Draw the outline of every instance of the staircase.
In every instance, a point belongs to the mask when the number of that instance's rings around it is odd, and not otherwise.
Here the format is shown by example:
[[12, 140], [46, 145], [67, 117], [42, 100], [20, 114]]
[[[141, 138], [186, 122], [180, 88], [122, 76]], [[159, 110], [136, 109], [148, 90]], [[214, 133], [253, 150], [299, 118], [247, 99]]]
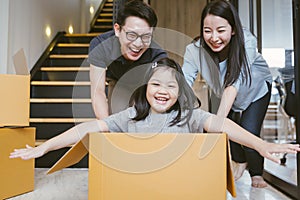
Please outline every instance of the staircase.
[[97, 33], [105, 32], [112, 29], [113, 21], [113, 0], [107, 0], [105, 4], [100, 5], [100, 7], [95, 15], [96, 16], [98, 16], [92, 20], [91, 25], [92, 23], [90, 32], [99, 32]]
[[[89, 65], [87, 61], [89, 44], [92, 38], [104, 32], [112, 29], [113, 4], [112, 0], [103, 0], [91, 24], [91, 29], [89, 33], [85, 34], [67, 34], [63, 32], [59, 32], [55, 37], [31, 71], [31, 88], [30, 111], [30, 126], [36, 127], [36, 146], [42, 143], [46, 140], [53, 137], [74, 126], [74, 124], [95, 119], [95, 117], [91, 103], [90, 94]], [[41, 158], [36, 159], [35, 167], [51, 167], [70, 147], [50, 152]], [[87, 155], [82, 161], [72, 167], [87, 167]]]

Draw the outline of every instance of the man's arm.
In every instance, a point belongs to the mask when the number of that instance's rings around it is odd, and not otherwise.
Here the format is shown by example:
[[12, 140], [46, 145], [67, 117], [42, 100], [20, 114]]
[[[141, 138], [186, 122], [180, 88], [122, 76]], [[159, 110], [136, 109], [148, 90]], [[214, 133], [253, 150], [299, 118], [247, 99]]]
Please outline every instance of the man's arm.
[[91, 92], [91, 97], [93, 109], [95, 113], [97, 119], [102, 119], [108, 116], [108, 106], [107, 99], [105, 91], [106, 81], [106, 69], [102, 67], [98, 67], [93, 65], [90, 65], [90, 72]]

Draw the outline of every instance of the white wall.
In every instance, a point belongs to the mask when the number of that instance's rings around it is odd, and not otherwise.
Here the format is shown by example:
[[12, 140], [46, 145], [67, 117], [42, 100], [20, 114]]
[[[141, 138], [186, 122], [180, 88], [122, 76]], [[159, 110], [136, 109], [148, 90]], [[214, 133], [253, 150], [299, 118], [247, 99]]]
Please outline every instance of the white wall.
[[[249, 19], [250, 21], [249, 14], [249, 1], [244, 0], [240, 0], [238, 3], [239, 7], [238, 8], [239, 15], [242, 25], [247, 28], [250, 29], [250, 23]], [[255, 23], [256, 25], [256, 22]]]
[[278, 48], [293, 49], [293, 34], [292, 29], [293, 31], [292, 22], [292, 0], [263, 0], [262, 3], [262, 41], [263, 48]]
[[8, 34], [8, 16], [9, 0], [1, 0], [0, 3], [0, 74], [2, 74], [6, 73], [7, 60], [7, 56], [8, 40], [7, 42]]
[[[293, 36], [292, 29], [293, 31], [292, 22], [292, 0], [263, 0], [261, 5], [262, 13], [262, 44], [263, 48], [278, 48], [293, 49]], [[239, 14], [242, 23], [245, 27], [249, 28], [250, 24], [249, 23], [249, 1], [241, 0], [239, 2]], [[256, 13], [254, 13], [254, 31], [256, 34]], [[256, 12], [256, 5], [254, 0], [254, 12]]]
[[[1, 16], [0, 24], [1, 30], [0, 36], [1, 40], [0, 57], [0, 73], [14, 73], [12, 57], [19, 49], [23, 48], [27, 59], [27, 63], [30, 69], [32, 68], [45, 49], [58, 31], [68, 31], [69, 25], [72, 25], [74, 29], [74, 33], [83, 33], [89, 31], [89, 22], [93, 16], [89, 12], [90, 5], [94, 5], [96, 12], [102, 0], [1, 0], [0, 7], [0, 18]], [[51, 34], [48, 38], [45, 33], [46, 26], [51, 27]]]
[[[286, 59], [287, 58], [285, 54], [287, 50], [293, 49], [293, 26], [292, 11], [292, 0], [263, 0], [261, 7], [262, 11], [261, 15], [262, 19], [262, 38], [261, 36], [262, 44], [262, 55], [266, 60], [270, 67], [280, 68], [285, 67], [286, 63], [290, 63], [292, 58]], [[243, 25], [249, 28], [249, 1], [241, 0], [239, 2], [239, 13]], [[256, 12], [254, 15], [254, 32], [256, 35]], [[254, 2], [254, 12], [255, 12], [256, 8], [256, 4]]]

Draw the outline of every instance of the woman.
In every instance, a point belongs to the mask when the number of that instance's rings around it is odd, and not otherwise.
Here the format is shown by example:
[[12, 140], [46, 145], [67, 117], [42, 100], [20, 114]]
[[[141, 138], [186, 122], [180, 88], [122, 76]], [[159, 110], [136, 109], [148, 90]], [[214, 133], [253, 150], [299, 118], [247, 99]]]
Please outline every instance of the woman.
[[[270, 98], [271, 90], [272, 76], [266, 62], [256, 49], [256, 38], [247, 30], [243, 29], [237, 12], [234, 7], [230, 2], [223, 0], [210, 2], [203, 10], [201, 20], [201, 30], [199, 39], [187, 46], [184, 58], [183, 69], [186, 79], [191, 86], [199, 72], [209, 86], [215, 96], [221, 100], [217, 111], [217, 115], [223, 117], [227, 117], [235, 121], [245, 129], [259, 137], [262, 124], [266, 113]], [[252, 182], [252, 186], [261, 188], [268, 186], [262, 177], [264, 159], [255, 150], [245, 147], [231, 141], [231, 149], [232, 159], [236, 162], [235, 175], [236, 180], [241, 177], [246, 167], [248, 167]], [[238, 119], [233, 118], [238, 115]]]

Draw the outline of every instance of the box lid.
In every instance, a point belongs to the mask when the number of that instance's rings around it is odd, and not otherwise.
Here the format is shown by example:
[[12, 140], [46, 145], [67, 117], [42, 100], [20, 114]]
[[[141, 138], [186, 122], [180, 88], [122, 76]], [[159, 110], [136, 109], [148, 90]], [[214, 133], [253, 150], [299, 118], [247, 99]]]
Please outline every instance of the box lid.
[[23, 47], [22, 49], [19, 50], [13, 57], [13, 61], [15, 69], [17, 75], [29, 75], [29, 72], [26, 59]]

